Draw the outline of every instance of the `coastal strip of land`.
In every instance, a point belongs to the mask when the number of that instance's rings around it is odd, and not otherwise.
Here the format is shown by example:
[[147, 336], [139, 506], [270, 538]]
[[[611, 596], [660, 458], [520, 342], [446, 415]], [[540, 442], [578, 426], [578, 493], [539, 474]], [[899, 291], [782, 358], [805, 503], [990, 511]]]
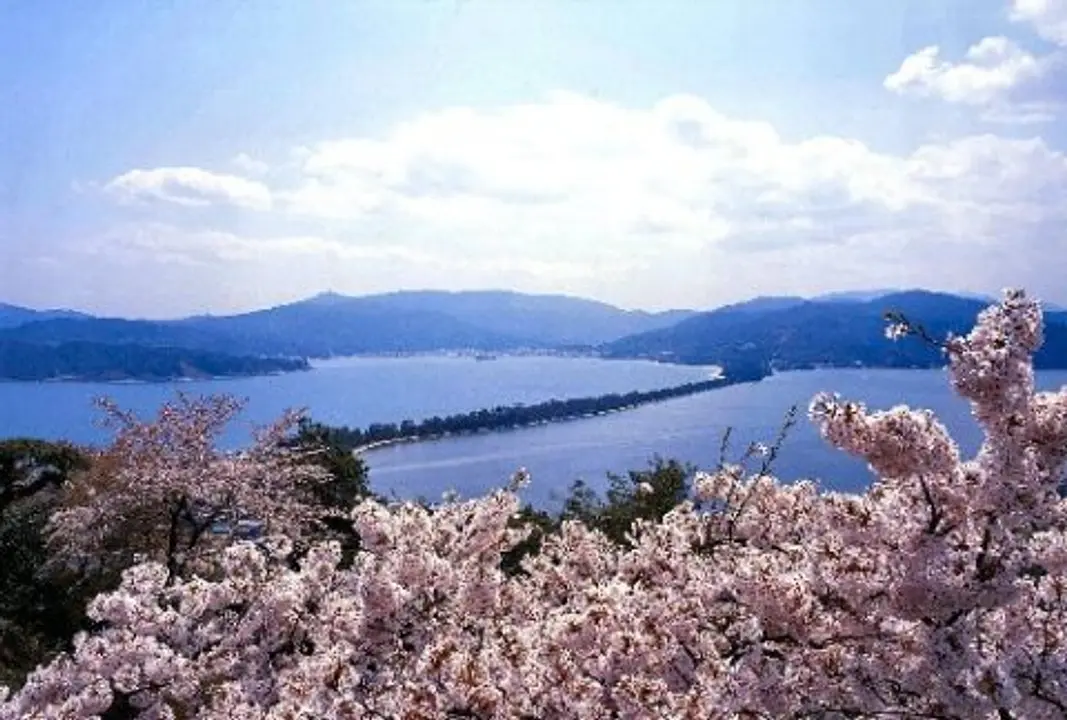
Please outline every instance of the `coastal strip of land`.
[[598, 396], [551, 400], [537, 404], [501, 406], [443, 417], [434, 416], [420, 421], [406, 420], [400, 423], [374, 423], [363, 429], [344, 427], [328, 427], [332, 441], [356, 454], [363, 454], [395, 444], [437, 440], [464, 435], [514, 430], [552, 423], [580, 420], [628, 410], [652, 403], [698, 394], [740, 383], [757, 382], [770, 375], [770, 370], [761, 365], [727, 370], [712, 378], [649, 391], [634, 391], [623, 394], [613, 393]]
[[53, 344], [0, 339], [0, 381], [29, 382], [166, 382], [259, 376], [310, 370], [310, 365], [305, 358], [273, 356], [237, 355], [189, 348], [121, 343], [108, 344], [93, 342], [75, 341]]

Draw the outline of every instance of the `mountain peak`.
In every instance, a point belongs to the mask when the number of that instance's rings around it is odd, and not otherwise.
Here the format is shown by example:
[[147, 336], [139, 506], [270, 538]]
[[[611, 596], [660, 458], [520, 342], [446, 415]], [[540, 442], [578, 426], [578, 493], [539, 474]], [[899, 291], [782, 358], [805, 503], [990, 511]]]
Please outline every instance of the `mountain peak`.
[[12, 304], [0, 303], [0, 328], [6, 328], [15, 327], [27, 323], [38, 321], [57, 319], [84, 319], [90, 317], [83, 313], [66, 309], [51, 309], [41, 310]]
[[339, 304], [350, 301], [354, 298], [330, 290], [321, 292], [295, 304], [315, 305], [326, 306]]
[[332, 290], [325, 290], [311, 297], [312, 300], [333, 300], [345, 298], [347, 296]]

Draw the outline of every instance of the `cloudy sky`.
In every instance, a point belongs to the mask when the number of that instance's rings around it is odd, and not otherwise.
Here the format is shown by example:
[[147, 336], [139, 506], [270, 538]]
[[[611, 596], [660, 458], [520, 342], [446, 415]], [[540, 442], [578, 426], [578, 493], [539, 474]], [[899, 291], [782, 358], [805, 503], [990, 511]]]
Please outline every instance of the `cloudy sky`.
[[251, 309], [330, 290], [353, 294], [416, 288], [500, 288], [581, 295], [632, 308], [708, 307], [757, 295], [914, 286], [986, 293], [1017, 284], [1052, 302], [1067, 303], [1067, 0], [451, 0], [320, 0], [313, 2], [50, 0], [0, 4], [0, 301], [144, 317]]

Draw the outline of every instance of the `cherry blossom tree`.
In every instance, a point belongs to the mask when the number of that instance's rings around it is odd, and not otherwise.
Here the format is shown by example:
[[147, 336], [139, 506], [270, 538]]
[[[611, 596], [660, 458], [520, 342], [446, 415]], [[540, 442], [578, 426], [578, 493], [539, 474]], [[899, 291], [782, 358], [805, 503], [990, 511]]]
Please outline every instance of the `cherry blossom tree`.
[[1067, 716], [1067, 506], [1057, 491], [1067, 455], [1067, 391], [1035, 393], [1031, 359], [1041, 340], [1041, 309], [1020, 292], [1008, 292], [1003, 302], [982, 312], [972, 333], [945, 342], [951, 383], [970, 402], [986, 439], [976, 458], [964, 460], [943, 425], [929, 413], [900, 407], [878, 413], [828, 394], [813, 399], [810, 415], [829, 443], [866, 459], [879, 477], [863, 495], [823, 493], [812, 483], [781, 484], [764, 469], [751, 473], [731, 463], [695, 478], [695, 494], [657, 520], [637, 520], [623, 545], [578, 521], [565, 522], [512, 574], [501, 570], [501, 556], [524, 537], [510, 522], [520, 507], [513, 487], [479, 499], [431, 507], [367, 500], [352, 513], [362, 544], [351, 567], [342, 567], [336, 543], [318, 543], [298, 564], [289, 561], [293, 543], [283, 535], [230, 545], [212, 557], [218, 572], [175, 577], [159, 558], [127, 569], [119, 590], [96, 597], [89, 610], [102, 628], [77, 638], [74, 651], [37, 670], [17, 693], [0, 704], [0, 720], [28, 717], [263, 718], [1062, 718]]
[[155, 420], [146, 422], [107, 399], [98, 402], [104, 413], [104, 424], [116, 431], [113, 442], [93, 458], [88, 471], [74, 476], [65, 486], [61, 507], [52, 515], [48, 530], [54, 565], [89, 572], [126, 569], [136, 561], [149, 560], [164, 563], [172, 580], [185, 574], [188, 563], [199, 562], [235, 537], [233, 532], [217, 533], [212, 529], [235, 530], [239, 521], [251, 519], [269, 532], [283, 530], [298, 539], [311, 528], [321, 511], [312, 500], [311, 490], [329, 479], [325, 471], [308, 460], [312, 451], [287, 443], [301, 416], [292, 411], [270, 426], [255, 430], [253, 446], [238, 453], [219, 450], [218, 437], [243, 408], [240, 400], [224, 395], [201, 398], [179, 395], [176, 401], [163, 404]]

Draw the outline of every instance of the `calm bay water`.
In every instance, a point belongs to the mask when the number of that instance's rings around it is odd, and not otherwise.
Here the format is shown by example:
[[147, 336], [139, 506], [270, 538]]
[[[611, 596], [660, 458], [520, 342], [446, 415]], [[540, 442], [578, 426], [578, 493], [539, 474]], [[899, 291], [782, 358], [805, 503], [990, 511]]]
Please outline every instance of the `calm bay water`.
[[589, 358], [505, 357], [483, 363], [467, 357], [432, 356], [397, 358], [345, 358], [316, 362], [313, 371], [262, 377], [167, 383], [38, 383], [0, 382], [0, 437], [29, 436], [89, 443], [105, 442], [109, 435], [92, 424], [99, 414], [92, 406], [93, 397], [106, 396], [146, 417], [179, 391], [194, 395], [228, 393], [248, 400], [246, 410], [225, 440], [230, 445], [246, 442], [251, 424], [270, 422], [288, 408], [308, 408], [315, 419], [329, 424], [363, 427], [373, 422], [391, 422], [467, 412], [496, 405], [529, 404], [560, 398], [654, 389], [709, 378], [712, 368], [675, 366], [639, 361], [607, 361]]
[[[502, 485], [516, 468], [526, 466], [535, 479], [525, 495], [538, 505], [554, 505], [576, 477], [602, 488], [607, 473], [643, 468], [656, 453], [709, 467], [717, 462], [722, 432], [733, 426], [730, 458], [736, 458], [751, 441], [772, 441], [791, 405], [800, 405], [799, 420], [785, 441], [776, 474], [785, 479], [818, 478], [824, 487], [847, 491], [861, 490], [871, 479], [864, 463], [828, 447], [804, 416], [811, 397], [821, 390], [835, 391], [881, 410], [900, 403], [932, 409], [949, 427], [967, 455], [976, 451], [981, 438], [965, 403], [951, 392], [944, 371], [884, 370], [822, 370], [782, 373], [759, 383], [740, 385], [597, 418], [508, 432], [389, 447], [367, 454], [374, 488], [406, 497], [438, 498], [447, 489], [468, 497]], [[392, 359], [360, 358], [321, 362], [310, 372], [270, 377], [161, 384], [0, 383], [0, 437], [31, 436], [94, 443], [106, 441], [108, 434], [93, 425], [92, 397], [106, 395], [147, 417], [177, 390], [195, 394], [226, 392], [249, 399], [246, 412], [224, 440], [231, 447], [246, 441], [250, 424], [270, 421], [288, 407], [307, 407], [317, 421], [355, 426], [465, 412], [484, 407], [663, 387], [707, 378], [709, 369], [640, 362], [528, 357], [476, 362], [470, 358], [420, 357]], [[1067, 384], [1067, 370], [1039, 374], [1039, 386], [1049, 390]]]
[[[813, 479], [826, 489], [850, 492], [861, 491], [873, 479], [863, 461], [836, 450], [823, 441], [806, 415], [810, 399], [820, 391], [836, 391], [846, 398], [865, 402], [872, 409], [887, 409], [900, 404], [933, 410], [954, 436], [966, 457], [978, 451], [982, 434], [970, 414], [969, 405], [953, 393], [943, 370], [820, 370], [783, 373], [754, 384], [744, 384], [601, 417], [516, 431], [389, 447], [367, 454], [374, 486], [392, 489], [401, 497], [424, 496], [433, 500], [452, 488], [464, 496], [474, 496], [501, 485], [517, 467], [527, 467], [534, 479], [524, 495], [541, 507], [557, 507], [573, 479], [582, 478], [595, 487], [605, 488], [607, 473], [643, 469], [655, 454], [710, 468], [717, 464], [723, 432], [732, 426], [729, 459], [737, 460], [752, 441], [773, 442], [790, 408], [799, 405], [797, 421], [784, 441], [774, 473], [784, 480]], [[1041, 389], [1056, 389], [1067, 384], [1067, 371], [1039, 373], [1038, 384]]]

